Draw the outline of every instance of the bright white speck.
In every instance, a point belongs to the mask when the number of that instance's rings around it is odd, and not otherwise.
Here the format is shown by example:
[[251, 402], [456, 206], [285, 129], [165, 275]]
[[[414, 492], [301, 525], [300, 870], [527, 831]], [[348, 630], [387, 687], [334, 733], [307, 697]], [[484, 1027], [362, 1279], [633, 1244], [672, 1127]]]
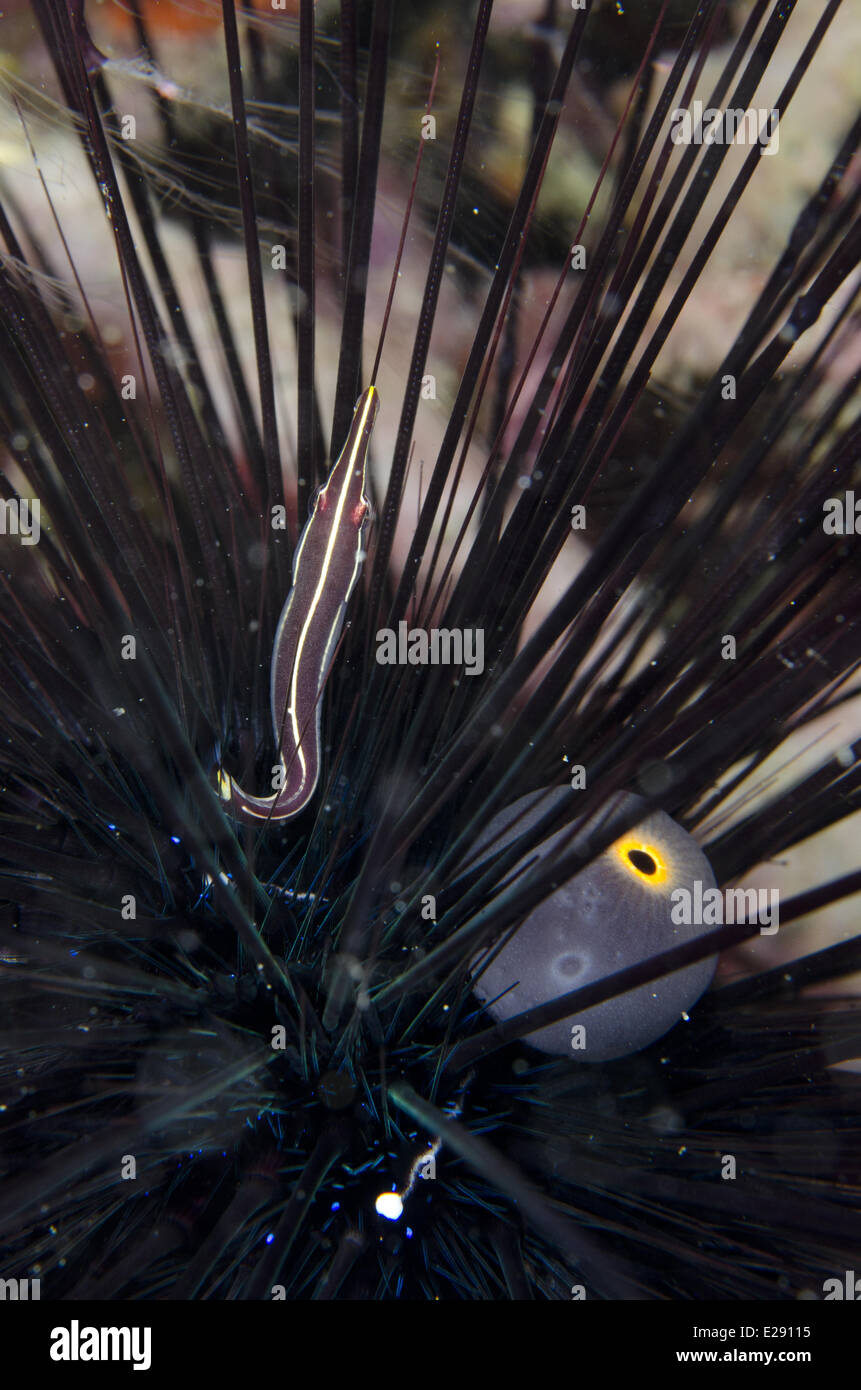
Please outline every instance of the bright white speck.
[[403, 1202], [398, 1192], [384, 1192], [377, 1197], [375, 1207], [378, 1214], [389, 1220], [398, 1220], [403, 1212]]

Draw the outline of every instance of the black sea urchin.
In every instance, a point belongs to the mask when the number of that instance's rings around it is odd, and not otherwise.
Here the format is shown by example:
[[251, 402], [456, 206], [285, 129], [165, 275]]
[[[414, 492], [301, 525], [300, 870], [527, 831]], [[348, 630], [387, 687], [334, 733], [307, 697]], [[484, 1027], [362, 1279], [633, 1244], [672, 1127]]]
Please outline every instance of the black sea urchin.
[[[175, 7], [130, 0], [125, 9], [39, 0], [7, 14], [6, 131], [22, 159], [2, 180], [3, 663], [0, 977], [3, 981], [1, 1275], [40, 1280], [43, 1299], [190, 1299], [820, 1298], [855, 1265], [850, 1222], [858, 1207], [858, 1078], [861, 1026], [849, 975], [860, 966], [849, 897], [861, 889], [858, 863], [811, 864], [765, 934], [749, 900], [740, 923], [706, 917], [701, 934], [495, 1024], [470, 987], [476, 952], [496, 947], [588, 861], [633, 831], [631, 809], [583, 842], [582, 829], [624, 789], [696, 834], [721, 885], [781, 886], [780, 858], [856, 810], [861, 786], [850, 695], [861, 652], [853, 485], [858, 483], [858, 118], [769, 214], [777, 249], [722, 281], [742, 305], [727, 334], [720, 283], [705, 275], [764, 179], [788, 164], [799, 103], [845, 13], [832, 3], [577, 5], [454, 5], [328, 4]], [[347, 435], [378, 332], [414, 157], [425, 142], [415, 210], [380, 374], [366, 562], [320, 668], [320, 780], [303, 805], [244, 826], [220, 793], [231, 781], [264, 793], [307, 736], [277, 745], [270, 726], [269, 663], [300, 533]], [[609, 1063], [548, 1056], [529, 1045], [529, 1033], [730, 947], [714, 988], [657, 1043]], [[489, 820], [527, 793], [569, 788], [490, 860], [474, 851]], [[700, 350], [661, 385], [661, 351], [690, 324]], [[836, 936], [813, 947], [794, 923], [836, 903]], [[69, 205], [83, 151], [99, 201]], [[771, 954], [740, 970], [739, 943], [760, 933]], [[652, 850], [632, 843], [630, 864], [653, 875]], [[555, 850], [512, 872], [553, 831]]]

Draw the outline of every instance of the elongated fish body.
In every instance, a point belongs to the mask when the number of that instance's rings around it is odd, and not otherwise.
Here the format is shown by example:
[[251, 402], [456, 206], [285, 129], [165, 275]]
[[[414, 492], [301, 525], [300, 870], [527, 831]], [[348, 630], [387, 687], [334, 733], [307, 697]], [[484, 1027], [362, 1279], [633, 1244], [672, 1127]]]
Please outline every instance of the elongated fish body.
[[273, 727], [280, 754], [273, 781], [279, 787], [271, 796], [259, 797], [248, 794], [224, 771], [220, 777], [220, 793], [242, 820], [253, 822], [286, 820], [304, 809], [314, 792], [320, 771], [320, 725], [322, 693], [343, 624], [348, 600], [364, 562], [363, 529], [370, 507], [365, 495], [366, 463], [370, 437], [379, 404], [377, 389], [371, 385], [358, 400], [346, 443], [315, 503], [298, 545], [294, 559], [292, 585], [280, 617], [273, 646], [270, 692]]

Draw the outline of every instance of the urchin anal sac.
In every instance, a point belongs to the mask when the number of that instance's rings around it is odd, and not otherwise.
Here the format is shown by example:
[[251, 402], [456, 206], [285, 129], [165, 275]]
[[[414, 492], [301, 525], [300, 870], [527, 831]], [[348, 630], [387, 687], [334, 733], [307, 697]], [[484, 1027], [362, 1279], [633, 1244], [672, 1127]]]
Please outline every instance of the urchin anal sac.
[[[697, 879], [705, 889], [717, 886], [710, 865], [695, 840], [663, 811], [652, 811], [584, 869], [540, 902], [482, 971], [486, 950], [472, 962], [474, 991], [497, 1023], [707, 932], [710, 926], [673, 924], [671, 894], [677, 887], [692, 890]], [[712, 956], [531, 1033], [524, 1040], [543, 1052], [585, 1061], [603, 1061], [622, 1057], [648, 1046], [672, 1028], [710, 985], [717, 958]], [[474, 847], [495, 852], [532, 827], [558, 800], [572, 796], [569, 788], [559, 787], [525, 795], [492, 819]], [[630, 793], [619, 793], [589, 828], [593, 831], [606, 817], [647, 803]], [[532, 852], [541, 859], [569, 851], [558, 848], [570, 831], [566, 827], [552, 834]], [[585, 1044], [572, 1047], [574, 1025], [585, 1026]]]

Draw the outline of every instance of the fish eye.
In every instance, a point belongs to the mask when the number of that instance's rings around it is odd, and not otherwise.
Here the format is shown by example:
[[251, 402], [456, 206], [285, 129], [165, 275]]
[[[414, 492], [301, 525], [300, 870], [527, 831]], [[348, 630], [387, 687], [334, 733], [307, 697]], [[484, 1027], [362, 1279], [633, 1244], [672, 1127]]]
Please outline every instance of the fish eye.
[[[716, 887], [711, 867], [696, 840], [664, 812], [649, 810], [643, 798], [624, 793], [617, 795], [599, 817], [642, 811], [641, 820], [535, 906], [500, 948], [494, 941], [471, 961], [472, 988], [494, 1022], [501, 1022], [644, 960], [709, 930], [707, 926], [674, 921], [673, 892]], [[717, 958], [713, 957], [691, 964], [525, 1035], [523, 1041], [543, 1052], [577, 1061], [604, 1061], [627, 1056], [650, 1045], [676, 1025], [710, 984]], [[513, 844], [571, 792], [558, 786], [519, 799], [493, 819], [478, 839], [479, 860]], [[524, 854], [522, 862], [557, 858], [570, 828], [563, 826]]]
[[633, 832], [624, 836], [611, 847], [609, 851], [626, 874], [633, 877], [647, 887], [663, 890], [672, 878], [672, 863], [666, 847], [654, 836], [646, 838], [638, 835], [636, 826]]
[[628, 851], [628, 858], [633, 867], [641, 873], [649, 876], [654, 875], [657, 871], [657, 864], [654, 858], [648, 852], [641, 850], [633, 849]]

